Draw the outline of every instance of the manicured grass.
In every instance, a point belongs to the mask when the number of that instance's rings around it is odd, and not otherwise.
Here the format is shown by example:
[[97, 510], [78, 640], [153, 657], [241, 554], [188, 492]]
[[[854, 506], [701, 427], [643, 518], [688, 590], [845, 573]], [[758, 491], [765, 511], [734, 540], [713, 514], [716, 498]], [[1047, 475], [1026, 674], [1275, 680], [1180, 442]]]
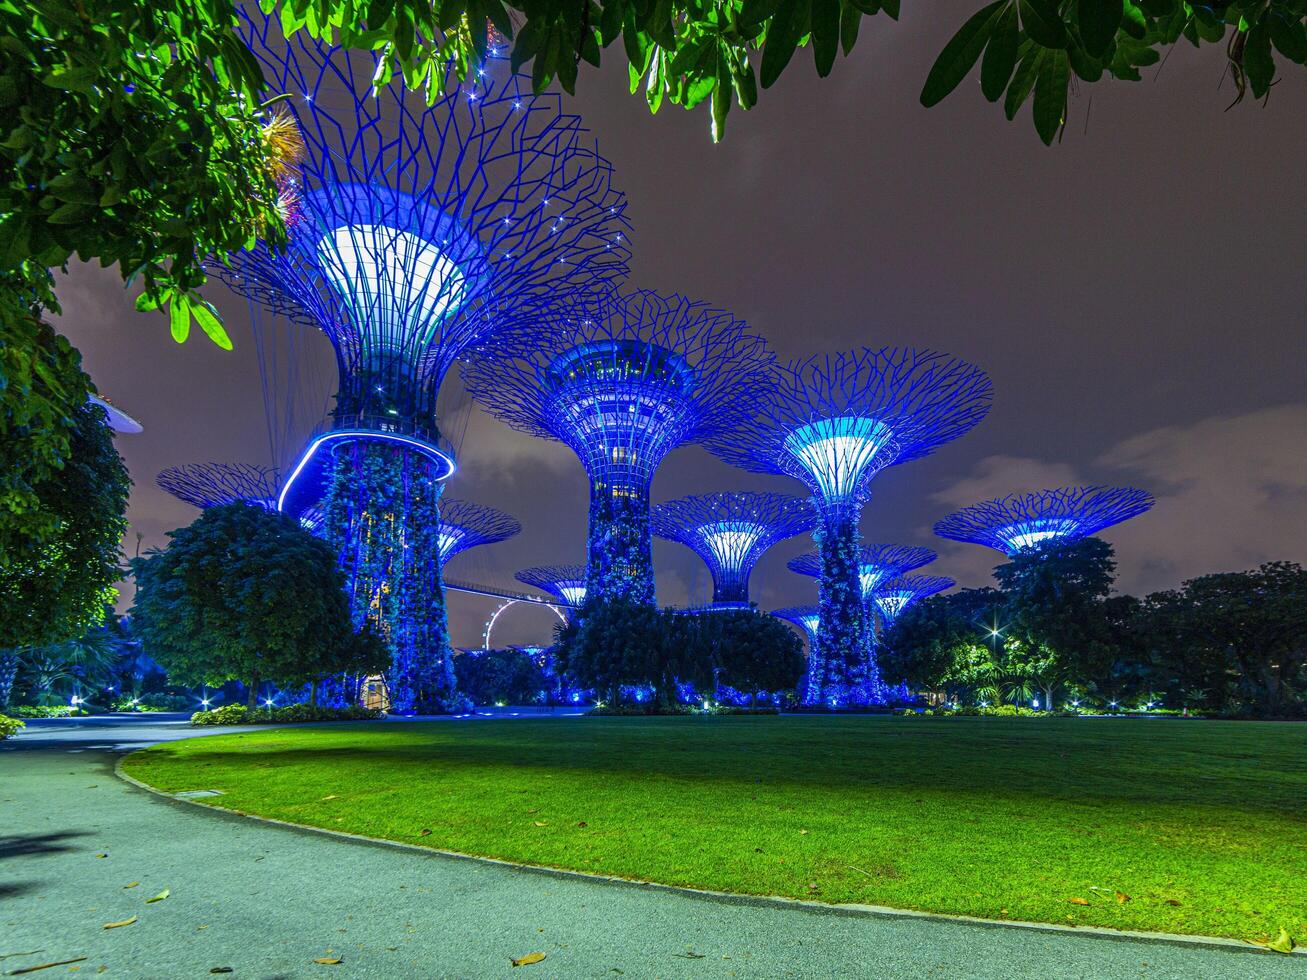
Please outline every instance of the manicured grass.
[[1307, 943], [1307, 725], [1148, 720], [820, 717], [584, 718], [369, 725], [270, 731], [163, 744], [127, 758], [127, 773], [166, 791], [220, 789], [213, 805], [305, 824], [510, 860], [725, 891], [876, 904], [982, 917], [1253, 938], [1285, 929]]

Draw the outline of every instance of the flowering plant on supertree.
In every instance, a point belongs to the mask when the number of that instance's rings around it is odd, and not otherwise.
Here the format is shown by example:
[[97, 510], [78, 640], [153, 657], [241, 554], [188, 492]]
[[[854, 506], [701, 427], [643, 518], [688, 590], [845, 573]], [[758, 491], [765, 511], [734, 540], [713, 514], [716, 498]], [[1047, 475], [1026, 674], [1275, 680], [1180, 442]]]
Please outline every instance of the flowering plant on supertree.
[[772, 545], [786, 538], [814, 530], [817, 516], [810, 500], [777, 493], [735, 491], [686, 497], [656, 505], [650, 513], [653, 534], [685, 544], [701, 557], [709, 569], [713, 580], [713, 605], [747, 606], [749, 602], [748, 584], [750, 575], [757, 562]]
[[1069, 486], [1060, 488], [1012, 494], [966, 507], [937, 522], [934, 528], [936, 535], [954, 540], [985, 545], [1012, 557], [1024, 551], [1034, 551], [1048, 544], [1076, 541], [1146, 512], [1155, 502], [1153, 496], [1144, 490], [1129, 487]]
[[822, 681], [805, 691], [806, 703], [843, 704], [847, 691], [859, 689], [871, 670], [868, 628], [860, 582], [859, 519], [874, 476], [886, 467], [922, 457], [970, 430], [988, 414], [993, 389], [987, 376], [975, 366], [933, 351], [886, 347], [822, 356], [789, 363], [759, 401], [755, 419], [709, 441], [708, 448], [727, 461], [753, 471], [790, 475], [806, 483], [822, 516], [816, 536], [822, 557], [819, 591], [822, 616], [815, 659], [821, 662]]
[[354, 581], [355, 618], [374, 618], [394, 649], [391, 702], [427, 711], [451, 687], [438, 542], [440, 483], [455, 470], [453, 452], [439, 430], [436, 401], [447, 369], [473, 344], [488, 342], [495, 331], [531, 321], [544, 307], [626, 275], [625, 201], [577, 117], [562, 112], [557, 95], [532, 95], [530, 80], [513, 74], [503, 59], [492, 57], [460, 83], [453, 65], [429, 86], [427, 104], [416, 104], [397, 83], [377, 87], [373, 60], [296, 34], [286, 41], [264, 17], [245, 16], [241, 32], [304, 144], [288, 191], [287, 244], [277, 249], [260, 242], [215, 264], [214, 272], [257, 304], [325, 332], [335, 351], [339, 385], [330, 428], [314, 437], [288, 473], [277, 504], [294, 515], [321, 505], [324, 529]]
[[674, 447], [721, 434], [748, 416], [753, 402], [771, 384], [773, 357], [764, 340], [731, 314], [678, 295], [639, 290], [622, 294], [613, 290], [592, 303], [561, 306], [497, 349], [480, 349], [463, 373], [467, 387], [491, 412], [519, 430], [564, 442], [576, 453], [590, 479], [587, 589], [591, 598], [617, 598], [654, 603], [648, 492], [656, 468]]

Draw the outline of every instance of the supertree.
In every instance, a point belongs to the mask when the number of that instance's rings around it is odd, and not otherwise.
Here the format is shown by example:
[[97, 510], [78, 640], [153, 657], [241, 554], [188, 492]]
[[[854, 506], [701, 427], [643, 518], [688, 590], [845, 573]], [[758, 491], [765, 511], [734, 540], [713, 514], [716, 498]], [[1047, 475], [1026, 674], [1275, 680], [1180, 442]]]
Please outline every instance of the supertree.
[[166, 468], [156, 476], [156, 486], [175, 497], [200, 509], [237, 502], [242, 502], [275, 511], [279, 484], [279, 475], [275, 469], [244, 463], [209, 462], [187, 464]]
[[881, 584], [872, 595], [872, 599], [886, 624], [891, 624], [907, 608], [918, 601], [953, 587], [957, 583], [952, 579], [944, 576], [922, 575], [909, 575], [891, 579]]
[[763, 340], [732, 315], [682, 297], [642, 290], [621, 294], [613, 290], [593, 304], [562, 309], [544, 326], [498, 355], [473, 359], [463, 374], [469, 391], [497, 416], [521, 431], [564, 442], [575, 452], [591, 480], [586, 581], [590, 598], [623, 598], [642, 603], [654, 603], [649, 506], [650, 485], [656, 468], [670, 451], [684, 443], [704, 440], [737, 425], [752, 412], [752, 404], [769, 385], [774, 358]]
[[516, 573], [515, 578], [522, 583], [545, 592], [553, 596], [566, 606], [579, 607], [583, 604], [587, 596], [586, 567], [581, 565], [566, 565], [562, 566], [540, 566], [524, 569]]
[[988, 546], [1010, 557], [1026, 550], [1034, 550], [1052, 542], [1069, 542], [1093, 535], [1102, 530], [1146, 512], [1156, 502], [1149, 492], [1129, 487], [1072, 486], [1009, 495], [967, 507], [939, 521], [934, 527], [935, 533], [944, 538]]
[[474, 547], [503, 541], [520, 533], [523, 527], [518, 520], [503, 512], [491, 507], [461, 500], [447, 499], [440, 504], [441, 526], [438, 533], [437, 544], [440, 563], [445, 564], [456, 554]]
[[807, 689], [816, 684], [820, 684], [821, 661], [816, 655], [820, 626], [821, 613], [819, 605], [803, 605], [772, 610], [770, 615], [789, 622], [802, 630], [808, 640], [808, 653], [804, 688]]
[[792, 362], [779, 371], [775, 383], [758, 398], [756, 419], [708, 442], [708, 448], [726, 461], [756, 472], [786, 474], [806, 483], [821, 514], [816, 536], [822, 558], [819, 580], [820, 631], [809, 661], [815, 660], [814, 682], [803, 692], [804, 703], [838, 706], [857, 699], [874, 667], [860, 580], [859, 521], [873, 476], [885, 467], [926, 456], [940, 445], [964, 434], [986, 417], [991, 403], [991, 382], [979, 368], [933, 351], [910, 349], [864, 349]]
[[[859, 583], [864, 600], [869, 600], [873, 591], [885, 580], [920, 568], [936, 560], [938, 556], [933, 550], [923, 547], [889, 544], [862, 545], [859, 550]], [[787, 563], [787, 567], [793, 572], [817, 578], [821, 576], [821, 553], [809, 553], [798, 556]]]
[[713, 607], [741, 607], [749, 604], [748, 578], [757, 562], [767, 550], [779, 541], [815, 529], [817, 514], [809, 500], [771, 492], [719, 492], [665, 502], [651, 509], [651, 526], [654, 534], [686, 545], [702, 558], [713, 577]]
[[531, 80], [511, 73], [504, 60], [493, 57], [461, 86], [450, 67], [431, 104], [417, 102], [399, 83], [373, 88], [374, 60], [315, 42], [299, 31], [286, 41], [267, 19], [255, 16], [245, 21], [243, 34], [275, 92], [285, 93], [283, 130], [303, 138], [302, 157], [283, 201], [290, 242], [282, 251], [258, 245], [213, 270], [237, 290], [265, 307], [323, 331], [334, 346], [338, 371], [336, 403], [329, 426], [310, 441], [282, 486], [278, 507], [293, 514], [320, 505], [325, 536], [338, 547], [357, 620], [373, 619], [393, 650], [386, 681], [393, 711], [437, 711], [451, 703], [453, 685], [438, 548], [440, 483], [455, 470], [454, 453], [437, 425], [437, 399], [446, 370], [472, 345], [491, 343], [495, 331], [527, 323], [547, 306], [626, 274], [625, 200], [612, 184], [612, 167], [596, 153], [577, 116], [562, 113], [558, 95], [532, 95]]

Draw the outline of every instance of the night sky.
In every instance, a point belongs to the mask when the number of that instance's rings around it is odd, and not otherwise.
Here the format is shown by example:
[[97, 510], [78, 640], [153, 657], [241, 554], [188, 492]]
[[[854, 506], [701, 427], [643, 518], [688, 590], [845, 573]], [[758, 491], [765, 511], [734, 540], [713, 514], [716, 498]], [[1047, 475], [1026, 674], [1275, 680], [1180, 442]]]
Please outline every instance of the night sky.
[[[932, 522], [956, 507], [1017, 490], [1079, 482], [1130, 483], [1158, 495], [1154, 511], [1103, 535], [1117, 547], [1121, 589], [1135, 593], [1176, 586], [1185, 578], [1277, 559], [1307, 561], [1307, 431], [1302, 170], [1307, 84], [1292, 65], [1265, 108], [1249, 104], [1223, 111], [1233, 95], [1218, 46], [1196, 52], [1184, 44], [1140, 83], [1104, 81], [1073, 96], [1065, 142], [1048, 150], [1039, 143], [1026, 112], [1012, 125], [982, 98], [974, 77], [937, 109], [923, 110], [916, 98], [934, 56], [977, 3], [909, 4], [899, 24], [878, 16], [865, 22], [853, 56], [820, 81], [805, 50], [751, 113], [731, 112], [725, 145], [710, 144], [707, 113], [666, 106], [655, 118], [626, 91], [626, 69], [616, 48], [604, 70], [583, 72], [571, 111], [580, 112], [615, 166], [634, 226], [633, 285], [684, 292], [729, 309], [766, 335], [783, 359], [862, 345], [930, 346], [975, 362], [993, 376], [996, 405], [985, 423], [927, 459], [879, 474], [863, 521], [865, 540], [929, 545], [942, 555], [926, 572], [951, 575], [965, 585], [987, 584], [997, 552], [933, 538]], [[136, 484], [125, 551], [156, 546], [197, 512], [154, 487], [158, 470], [204, 459], [272, 464], [263, 395], [247, 306], [215, 282], [205, 293], [221, 308], [238, 350], [227, 354], [198, 334], [181, 347], [171, 342], [165, 317], [135, 313], [113, 273], [75, 268], [60, 286], [65, 313], [60, 322], [104, 394], [144, 424], [144, 434], [118, 438]], [[448, 575], [509, 586], [518, 567], [583, 561], [587, 491], [582, 468], [566, 447], [517, 434], [464, 403], [452, 378], [445, 396], [462, 431], [459, 469], [447, 494], [503, 508], [526, 525], [520, 537], [458, 555]], [[736, 471], [695, 446], [674, 452], [655, 477], [653, 501], [721, 488], [803, 492], [797, 481]], [[815, 601], [815, 581], [786, 571], [784, 562], [813, 545], [798, 537], [772, 548], [753, 576], [752, 595], [764, 608]], [[675, 605], [709, 600], [711, 582], [701, 561], [682, 545], [655, 541], [659, 601]], [[552, 616], [518, 605], [496, 624], [494, 645], [548, 641]], [[323, 407], [335, 373], [325, 338], [313, 333], [305, 339], [303, 389]], [[494, 602], [450, 595], [452, 641], [473, 647]], [[317, 420], [302, 406], [291, 421], [306, 432]]]

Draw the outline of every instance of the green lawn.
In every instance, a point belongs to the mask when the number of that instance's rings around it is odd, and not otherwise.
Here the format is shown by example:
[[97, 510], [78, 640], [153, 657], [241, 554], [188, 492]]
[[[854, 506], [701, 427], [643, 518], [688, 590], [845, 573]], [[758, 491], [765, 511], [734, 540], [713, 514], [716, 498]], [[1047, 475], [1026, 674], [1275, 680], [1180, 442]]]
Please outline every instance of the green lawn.
[[976, 916], [1252, 938], [1285, 928], [1307, 943], [1307, 725], [1154, 720], [838, 717], [699, 718], [571, 718], [286, 729], [162, 744], [127, 758], [126, 772], [167, 792], [218, 788], [217, 806], [305, 824], [510, 860], [725, 891], [874, 904]]

